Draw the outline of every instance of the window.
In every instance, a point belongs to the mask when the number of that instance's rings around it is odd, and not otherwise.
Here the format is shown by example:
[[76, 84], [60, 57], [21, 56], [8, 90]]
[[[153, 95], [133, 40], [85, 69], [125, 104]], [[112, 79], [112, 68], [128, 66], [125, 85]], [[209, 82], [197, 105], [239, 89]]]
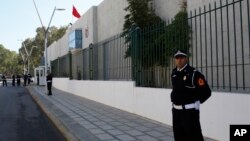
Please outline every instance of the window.
[[69, 47], [70, 51], [72, 49], [82, 48], [82, 30], [77, 30], [73, 31], [72, 33], [70, 33], [69, 38], [68, 45], [69, 43]]

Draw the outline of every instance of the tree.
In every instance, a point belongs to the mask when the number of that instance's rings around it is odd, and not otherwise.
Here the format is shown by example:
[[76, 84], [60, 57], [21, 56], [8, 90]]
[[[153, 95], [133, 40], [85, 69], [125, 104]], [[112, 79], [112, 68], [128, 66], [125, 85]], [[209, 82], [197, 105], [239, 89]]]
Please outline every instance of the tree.
[[[157, 23], [162, 22], [162, 20], [155, 14], [153, 6], [151, 5], [153, 0], [127, 0], [128, 4], [128, 5], [125, 9], [128, 13], [125, 17], [124, 16], [125, 20], [123, 27], [123, 36], [125, 36], [125, 42], [127, 43], [131, 43], [131, 32], [136, 28], [144, 29], [150, 25], [153, 25]], [[126, 57], [130, 57], [131, 55], [131, 45], [130, 45], [126, 52], [125, 58]]]
[[[188, 19], [186, 9], [186, 0], [182, 0], [181, 9], [180, 11], [171, 22], [165, 22], [155, 15], [153, 8], [149, 6], [152, 0], [127, 0], [129, 5], [125, 9], [128, 13], [125, 17], [125, 22], [123, 28], [123, 32], [122, 36], [125, 37], [125, 43], [128, 44], [128, 48], [126, 51], [125, 57], [131, 57], [132, 63], [132, 76], [133, 80], [135, 80], [137, 85], [140, 85], [142, 80], [143, 79], [149, 82], [148, 86], [155, 86], [154, 80], [156, 82], [154, 69], [166, 69], [169, 65], [174, 52], [178, 49], [183, 49], [188, 50], [189, 46], [189, 37], [191, 30], [188, 24]], [[144, 76], [144, 78], [141, 77]]]
[[[20, 49], [19, 50], [19, 56], [21, 59], [21, 52], [26, 58], [27, 56], [27, 55], [24, 48], [23, 43], [26, 47], [29, 53], [32, 47], [32, 46], [36, 46], [35, 48], [33, 47], [33, 49], [32, 53], [30, 57], [30, 68], [34, 68], [40, 65], [41, 59], [43, 56], [44, 49], [44, 45], [45, 35], [44, 30], [42, 27], [38, 27], [36, 30], [36, 34], [35, 37], [31, 38], [28, 38], [24, 40]], [[62, 37], [65, 33], [67, 29], [67, 26], [63, 26], [59, 28], [58, 28], [54, 26], [50, 27], [48, 35], [48, 44], [46, 45], [50, 46], [54, 41], [56, 41]], [[26, 62], [25, 62], [26, 64], [28, 63]]]
[[179, 49], [184, 50], [187, 52], [188, 52], [190, 45], [189, 40], [190, 42], [190, 33], [192, 32], [190, 27], [188, 23], [188, 15], [186, 11], [182, 10], [181, 11], [177, 13], [172, 21], [166, 25], [166, 23], [164, 23], [161, 25], [160, 26], [162, 31], [158, 36], [156, 40], [152, 43], [155, 48], [163, 48], [158, 58], [164, 58], [160, 60], [157, 60], [157, 59], [153, 62], [158, 64], [161, 66], [167, 67], [175, 51]]
[[1, 44], [0, 45], [0, 73], [3, 73], [9, 76], [16, 73], [21, 73], [22, 69], [21, 71], [21, 66], [19, 62], [18, 54], [14, 51], [11, 51], [7, 49]]
[[[180, 6], [181, 10], [175, 15], [174, 19], [169, 22], [165, 22], [155, 15], [153, 8], [149, 6], [152, 0], [128, 0], [128, 6], [124, 10], [129, 12], [125, 17], [125, 21], [123, 29], [123, 36], [125, 36], [125, 42], [129, 44], [129, 46], [126, 52], [125, 57], [132, 57], [132, 61], [138, 66], [145, 68], [151, 67], [155, 65], [168, 66], [169, 61], [173, 54], [177, 49], [181, 49], [188, 50], [189, 46], [189, 35], [191, 30], [188, 24], [188, 15], [186, 11], [187, 7], [187, 1], [183, 0]], [[148, 59], [150, 61], [144, 61]]]

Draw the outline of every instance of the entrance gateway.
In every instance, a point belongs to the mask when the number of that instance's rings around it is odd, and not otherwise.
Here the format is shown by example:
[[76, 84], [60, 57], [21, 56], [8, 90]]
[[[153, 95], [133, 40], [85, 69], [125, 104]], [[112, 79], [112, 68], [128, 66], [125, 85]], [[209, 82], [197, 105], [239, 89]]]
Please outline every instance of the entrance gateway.
[[[45, 68], [45, 66], [40, 66], [36, 68], [35, 67], [34, 76], [35, 80], [34, 81], [36, 84], [44, 86], [46, 83]], [[49, 66], [47, 69], [48, 70], [50, 70]]]

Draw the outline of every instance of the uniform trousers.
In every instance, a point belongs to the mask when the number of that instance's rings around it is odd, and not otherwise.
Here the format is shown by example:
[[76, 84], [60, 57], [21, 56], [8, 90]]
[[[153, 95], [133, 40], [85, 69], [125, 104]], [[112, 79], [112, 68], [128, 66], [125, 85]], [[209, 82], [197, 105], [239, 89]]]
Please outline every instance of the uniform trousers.
[[173, 120], [173, 128], [175, 141], [204, 141], [202, 134], [199, 118], [199, 110], [193, 109], [180, 109], [182, 110], [172, 108]]
[[3, 87], [6, 86], [7, 88], [7, 81], [5, 80], [3, 80]]
[[52, 90], [51, 92], [52, 84], [51, 82], [47, 82], [48, 95], [52, 95]]

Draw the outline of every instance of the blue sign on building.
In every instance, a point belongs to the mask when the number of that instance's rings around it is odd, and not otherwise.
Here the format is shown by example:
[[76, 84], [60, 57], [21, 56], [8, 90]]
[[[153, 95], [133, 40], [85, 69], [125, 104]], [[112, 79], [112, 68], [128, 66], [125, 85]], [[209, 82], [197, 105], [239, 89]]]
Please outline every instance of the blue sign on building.
[[70, 49], [75, 49], [82, 48], [82, 41], [83, 43], [82, 38], [82, 30], [78, 29], [80, 30], [74, 30], [71, 34], [70, 32], [68, 44], [69, 44], [69, 49], [72, 50]]

